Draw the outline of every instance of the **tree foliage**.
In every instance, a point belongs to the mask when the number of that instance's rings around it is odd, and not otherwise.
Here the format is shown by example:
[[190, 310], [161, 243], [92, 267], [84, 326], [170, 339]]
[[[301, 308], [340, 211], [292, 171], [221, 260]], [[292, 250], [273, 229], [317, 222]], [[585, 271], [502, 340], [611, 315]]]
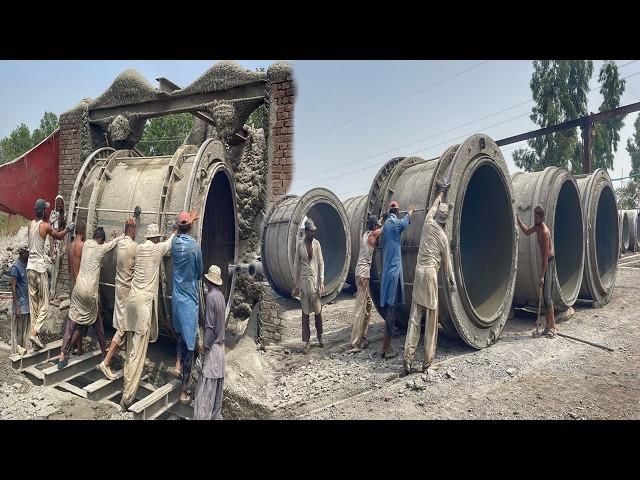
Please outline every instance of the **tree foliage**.
[[45, 112], [40, 121], [40, 126], [31, 133], [29, 128], [26, 124], [22, 123], [17, 127], [7, 136], [0, 140], [0, 165], [13, 160], [25, 153], [43, 140], [54, 131], [58, 126], [58, 118], [53, 112]]
[[[620, 139], [619, 133], [624, 125], [623, 116], [612, 118], [594, 126], [592, 149], [592, 160], [594, 169], [599, 168], [612, 169], [614, 156]], [[608, 61], [603, 64], [600, 71], [598, 80], [601, 86], [600, 92], [603, 97], [603, 101], [599, 108], [599, 111], [607, 111], [619, 107], [621, 98], [625, 90], [625, 80], [620, 80], [617, 65], [612, 61]]]
[[640, 141], [640, 116], [639, 114], [634, 123], [635, 131], [633, 135], [628, 139], [626, 149], [630, 156], [631, 160], [631, 167], [630, 176], [632, 177], [625, 186], [617, 189], [616, 194], [618, 202], [618, 207], [622, 209], [631, 209], [640, 207]]
[[183, 113], [158, 117], [153, 118], [146, 123], [143, 135], [136, 147], [146, 155], [152, 156], [173, 154], [178, 147], [183, 144], [193, 125], [193, 116], [189, 113]]

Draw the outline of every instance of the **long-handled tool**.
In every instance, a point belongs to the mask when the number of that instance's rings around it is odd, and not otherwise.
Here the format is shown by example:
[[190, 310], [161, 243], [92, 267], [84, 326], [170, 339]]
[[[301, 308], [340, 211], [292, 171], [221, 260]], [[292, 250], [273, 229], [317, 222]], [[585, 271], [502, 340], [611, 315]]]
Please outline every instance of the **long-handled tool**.
[[599, 348], [612, 352], [616, 351], [615, 350], [609, 347], [599, 344], [582, 339], [562, 333], [556, 331], [556, 335], [570, 339], [590, 345]]

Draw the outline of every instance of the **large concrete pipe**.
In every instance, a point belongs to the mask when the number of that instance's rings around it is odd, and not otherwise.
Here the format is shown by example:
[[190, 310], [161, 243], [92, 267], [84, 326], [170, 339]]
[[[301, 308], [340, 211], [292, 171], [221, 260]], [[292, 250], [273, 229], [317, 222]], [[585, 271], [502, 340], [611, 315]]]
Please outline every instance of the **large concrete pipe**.
[[625, 211], [629, 220], [629, 251], [637, 251], [639, 246], [640, 234], [640, 225], [638, 222], [638, 211], [629, 209]]
[[631, 246], [631, 237], [630, 228], [631, 230], [630, 220], [629, 216], [626, 210], [621, 210], [619, 211], [621, 230], [621, 251], [624, 252], [629, 251]]
[[594, 306], [600, 307], [608, 303], [612, 295], [617, 269], [617, 264], [619, 245], [619, 238], [617, 208], [613, 185], [606, 169], [597, 169], [593, 174], [575, 176], [580, 191], [586, 240], [585, 245], [585, 263], [579, 298], [594, 301]]
[[348, 218], [351, 241], [351, 259], [346, 282], [353, 286], [355, 285], [355, 270], [358, 259], [361, 240], [366, 222], [367, 195], [355, 197], [350, 198], [343, 202], [344, 207]]
[[[451, 293], [441, 271], [439, 281], [439, 321], [448, 332], [459, 337], [472, 347], [480, 349], [491, 345], [497, 340], [507, 320], [512, 303], [518, 247], [511, 184], [506, 163], [497, 145], [486, 135], [479, 134], [471, 137], [462, 144], [449, 148], [439, 159], [425, 160], [415, 157], [391, 159], [376, 175], [368, 197], [367, 212], [377, 216], [388, 209], [391, 200], [398, 200], [403, 211], [414, 205], [417, 209], [411, 218], [411, 223], [403, 233], [401, 246], [405, 294], [405, 303], [399, 313], [398, 322], [407, 323], [410, 309], [416, 260], [426, 213], [436, 196], [435, 181], [450, 176], [451, 184], [446, 201], [453, 205], [445, 230], [451, 245], [452, 259], [457, 290]], [[381, 248], [376, 248], [372, 264], [371, 285], [372, 298], [379, 312], [384, 313], [380, 307], [380, 282], [383, 266]]]
[[[582, 280], [584, 264], [585, 241], [583, 217], [580, 196], [576, 181], [570, 173], [558, 167], [547, 167], [543, 171], [530, 173], [517, 172], [512, 176], [517, 212], [525, 225], [532, 225], [534, 221], [534, 210], [537, 205], [541, 204], [545, 212], [545, 222], [551, 232], [551, 236], [555, 252], [555, 271], [551, 272], [554, 305], [557, 310], [564, 311], [574, 304], [578, 296]], [[539, 304], [540, 293], [539, 282], [541, 271], [541, 258], [537, 235], [520, 235], [518, 265], [514, 304], [520, 306], [528, 305], [537, 308]]]
[[[103, 226], [108, 237], [112, 228], [120, 235], [125, 219], [132, 216], [136, 206], [141, 206], [141, 215], [138, 223], [135, 241], [145, 242], [145, 230], [150, 223], [159, 224], [161, 233], [169, 235], [179, 212], [196, 210], [201, 216], [193, 225], [191, 234], [200, 244], [205, 272], [212, 263], [220, 266], [223, 278], [223, 290], [229, 311], [236, 276], [229, 273], [228, 264], [237, 264], [237, 220], [235, 187], [232, 173], [225, 162], [226, 155], [224, 146], [218, 141], [208, 140], [199, 149], [191, 145], [180, 146], [173, 156], [142, 157], [134, 150], [99, 149], [87, 158], [78, 175], [72, 192], [70, 209], [73, 222], [81, 219], [87, 222], [87, 237], [91, 236], [95, 227]], [[172, 334], [171, 321], [172, 262], [169, 256], [161, 265], [161, 283], [159, 291], [159, 321], [161, 332]], [[100, 282], [104, 305], [109, 311], [113, 309], [116, 253], [114, 249], [104, 260]]]
[[264, 221], [261, 250], [262, 268], [271, 286], [281, 295], [290, 297], [294, 288], [293, 267], [297, 242], [304, 235], [303, 222], [306, 217], [312, 219], [317, 227], [316, 238], [321, 244], [324, 262], [324, 278], [325, 288], [321, 299], [322, 303], [331, 302], [338, 294], [345, 283], [351, 256], [351, 241], [347, 215], [341, 202], [332, 192], [323, 188], [315, 188], [299, 197], [294, 195], [286, 196], [273, 206]]

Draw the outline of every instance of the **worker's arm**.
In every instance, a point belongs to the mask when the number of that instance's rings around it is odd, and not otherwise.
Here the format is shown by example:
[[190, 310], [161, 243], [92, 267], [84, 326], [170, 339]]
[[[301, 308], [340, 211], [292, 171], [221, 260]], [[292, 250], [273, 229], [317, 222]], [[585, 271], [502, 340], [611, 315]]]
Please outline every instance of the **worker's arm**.
[[102, 244], [98, 247], [105, 253], [106, 253], [110, 251], [117, 246], [118, 242], [124, 238], [125, 234], [123, 233], [119, 236], [114, 238], [110, 241]]
[[428, 218], [433, 219], [442, 200], [443, 196], [443, 192], [440, 192], [436, 197], [427, 215]]
[[14, 269], [12, 266], [11, 273], [11, 290], [12, 294], [14, 311], [14, 315], [18, 315], [18, 299], [17, 292], [16, 287], [17, 289], [17, 278], [14, 274]]
[[163, 256], [168, 255], [171, 251], [172, 243], [174, 236], [175, 238], [175, 233], [172, 233], [169, 238], [165, 241], [163, 242], [159, 242], [161, 254]]
[[541, 253], [541, 274], [539, 282], [539, 287], [542, 288], [544, 284], [544, 280], [548, 264], [548, 260], [550, 255], [550, 247], [549, 249], [550, 242], [549, 235], [550, 235], [547, 231], [543, 231], [539, 236], [539, 240]]
[[67, 250], [67, 260], [69, 274], [73, 272], [72, 268], [71, 253], [70, 251], [72, 247], [72, 242], [68, 243], [66, 248]]
[[410, 223], [410, 218], [413, 213], [415, 210], [412, 206], [408, 211], [406, 215], [403, 216], [399, 223], [400, 232], [404, 231], [404, 230]]
[[451, 258], [449, 244], [448, 240], [445, 235], [443, 239], [443, 261], [445, 268], [445, 273], [450, 285], [450, 290], [455, 291], [456, 286], [452, 263]]
[[294, 297], [299, 294], [300, 276], [300, 259], [299, 261], [300, 253], [300, 249], [303, 242], [297, 242], [296, 249], [294, 259], [293, 278], [294, 276], [294, 288], [293, 295]]
[[319, 277], [320, 284], [319, 289], [320, 294], [321, 296], [324, 292], [324, 264], [321, 245], [318, 243], [317, 253], [317, 257]]
[[375, 247], [377, 246], [377, 242], [379, 238], [382, 234], [384, 226], [380, 228], [375, 230], [370, 233], [367, 240], [370, 246]]
[[518, 225], [522, 232], [527, 236], [528, 236], [537, 231], [537, 227], [534, 223], [534, 225], [530, 227], [526, 227], [526, 226], [521, 220], [519, 216], [520, 215], [517, 215], [517, 219]]
[[202, 254], [200, 246], [196, 243], [195, 244], [196, 264], [197, 278], [201, 278], [203, 274], [203, 265]]
[[46, 224], [42, 223], [46, 226], [45, 239], [47, 234], [54, 238], [54, 239], [59, 240], [63, 239], [65, 236], [70, 230], [70, 228], [73, 224], [70, 225], [64, 228], [63, 230], [59, 231], [53, 229], [51, 225], [47, 223]]
[[216, 325], [215, 318], [217, 313], [216, 311], [214, 298], [211, 296], [207, 296], [206, 307], [205, 323], [204, 334], [204, 339], [203, 344], [205, 351], [210, 350], [214, 342], [216, 335]]

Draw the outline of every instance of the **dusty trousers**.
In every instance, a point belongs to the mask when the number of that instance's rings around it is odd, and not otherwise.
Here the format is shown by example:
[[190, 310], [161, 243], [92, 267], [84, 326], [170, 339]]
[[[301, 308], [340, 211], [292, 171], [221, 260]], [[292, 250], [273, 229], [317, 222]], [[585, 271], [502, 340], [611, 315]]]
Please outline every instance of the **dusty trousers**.
[[29, 305], [33, 329], [38, 334], [46, 319], [49, 306], [49, 292], [48, 277], [46, 272], [42, 273], [32, 270], [27, 270]]
[[210, 379], [212, 378], [205, 378], [202, 374], [198, 380], [193, 420], [222, 420], [221, 412], [223, 393], [224, 378]]
[[437, 310], [429, 309], [412, 301], [408, 330], [405, 341], [404, 358], [405, 363], [411, 364], [413, 360], [420, 338], [421, 328], [421, 320], [424, 312], [426, 315], [425, 323], [424, 356], [423, 365], [430, 365], [435, 355], [437, 340], [437, 329], [438, 325]]
[[[310, 340], [310, 320], [309, 315], [302, 314], [302, 341], [306, 343]], [[322, 318], [321, 314], [314, 314], [316, 332], [319, 339], [322, 335], [323, 331]]]
[[129, 405], [135, 402], [135, 398], [143, 372], [144, 364], [149, 343], [150, 329], [149, 327], [144, 334], [140, 334], [130, 331], [126, 331], [126, 350], [124, 372], [124, 386], [122, 398], [123, 402]]
[[356, 295], [356, 303], [350, 343], [353, 348], [366, 337], [373, 305], [369, 289], [369, 278], [361, 277], [356, 277], [357, 294]]

